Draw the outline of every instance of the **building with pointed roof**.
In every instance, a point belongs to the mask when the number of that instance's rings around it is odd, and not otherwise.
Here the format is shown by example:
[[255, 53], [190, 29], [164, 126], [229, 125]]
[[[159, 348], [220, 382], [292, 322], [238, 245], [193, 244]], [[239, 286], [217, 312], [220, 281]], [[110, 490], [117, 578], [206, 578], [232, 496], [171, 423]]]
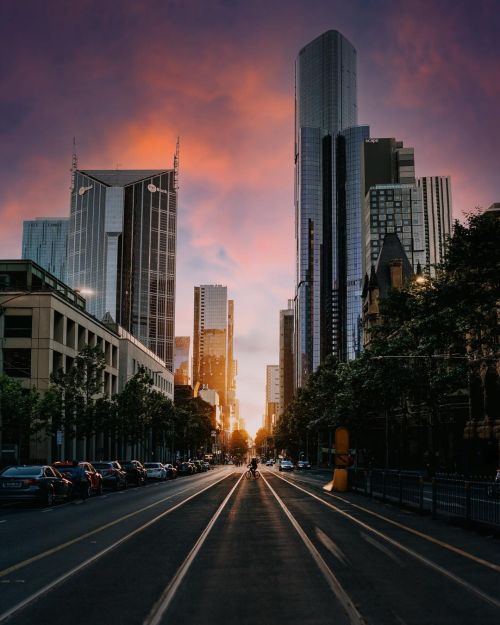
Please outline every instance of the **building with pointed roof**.
[[86, 297], [88, 310], [100, 320], [107, 312], [118, 323], [161, 358], [172, 372], [174, 335], [177, 196], [176, 169], [120, 170], [99, 170], [73, 169], [72, 176], [71, 209], [68, 242], [68, 284]]
[[363, 307], [363, 335], [365, 348], [369, 346], [371, 339], [371, 329], [383, 322], [380, 313], [380, 301], [386, 297], [391, 289], [401, 289], [405, 283], [413, 277], [414, 273], [403, 246], [395, 232], [385, 235], [376, 265], [371, 264], [370, 275], [366, 274], [362, 293]]

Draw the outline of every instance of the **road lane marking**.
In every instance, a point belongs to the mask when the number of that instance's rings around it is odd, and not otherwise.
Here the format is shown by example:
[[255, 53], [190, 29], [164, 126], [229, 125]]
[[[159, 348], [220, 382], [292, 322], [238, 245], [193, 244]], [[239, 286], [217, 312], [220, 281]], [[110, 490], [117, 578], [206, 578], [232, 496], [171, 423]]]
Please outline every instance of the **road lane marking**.
[[159, 625], [163, 616], [168, 609], [177, 591], [209, 534], [231, 497], [246, 473], [242, 473], [240, 477], [225, 498], [205, 528], [192, 549], [163, 592], [144, 621], [142, 625]]
[[[461, 586], [484, 601], [500, 610], [500, 601], [477, 588], [462, 578], [436, 563], [432, 561], [378, 530], [368, 525], [355, 517], [323, 499], [288, 480], [276, 475], [280, 480], [301, 491], [358, 525], [407, 554]], [[338, 498], [343, 501], [348, 501], [341, 498]]]
[[46, 594], [55, 587], [62, 583], [83, 569], [90, 565], [128, 540], [146, 529], [163, 518], [181, 507], [190, 501], [234, 474], [233, 472], [227, 475], [190, 496], [142, 525], [124, 536], [107, 547], [79, 564], [60, 576], [6, 611], [0, 614], [0, 623], [2, 623], [37, 599]]
[[361, 535], [364, 540], [373, 546], [399, 565], [403, 564], [400, 558], [397, 557], [396, 554], [386, 547], [381, 543], [372, 537], [368, 535], [361, 531]]
[[108, 523], [57, 546], [40, 553], [8, 567], [0, 571], [0, 578], [1, 578], [28, 565], [54, 554], [72, 545], [122, 522], [137, 515], [178, 496], [192, 489], [195, 485], [191, 484], [190, 486], [173, 494], [163, 498], [146, 506]]
[[342, 550], [337, 546], [329, 536], [320, 529], [321, 528], [316, 527], [315, 532], [318, 539], [325, 547], [328, 550], [344, 565], [348, 565], [349, 561]]
[[366, 622], [335, 575], [328, 566], [323, 558], [289, 510], [283, 501], [272, 487], [266, 478], [262, 476], [263, 480], [275, 498], [310, 553], [331, 589], [339, 601], [347, 615], [349, 620], [352, 625], [365, 625]]
[[[455, 546], [440, 540], [396, 521], [369, 509], [354, 503], [338, 495], [331, 493], [325, 493], [325, 495], [334, 498], [350, 506], [382, 520], [432, 543], [468, 559], [478, 564], [486, 567], [500, 574], [500, 566], [461, 549]], [[307, 484], [306, 481], [301, 483]], [[282, 479], [280, 475], [276, 475]]]

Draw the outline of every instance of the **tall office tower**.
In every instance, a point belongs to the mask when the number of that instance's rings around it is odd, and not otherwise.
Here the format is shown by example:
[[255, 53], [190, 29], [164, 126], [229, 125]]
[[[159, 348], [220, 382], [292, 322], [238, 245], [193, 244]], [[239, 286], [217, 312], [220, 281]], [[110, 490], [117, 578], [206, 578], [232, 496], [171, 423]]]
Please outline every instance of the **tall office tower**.
[[192, 358], [191, 353], [191, 340], [189, 336], [176, 336], [174, 344], [174, 385], [191, 385], [191, 362]]
[[356, 337], [361, 316], [362, 260], [361, 205], [361, 144], [369, 135], [368, 126], [357, 127], [356, 50], [338, 31], [328, 31], [300, 50], [296, 64], [295, 173], [296, 250], [295, 363], [295, 384], [299, 388], [329, 353], [333, 353], [342, 360], [353, 357], [358, 341]]
[[69, 219], [53, 218], [47, 218], [43, 217], [25, 221], [23, 223], [22, 258], [34, 261], [63, 282], [67, 282], [67, 248]]
[[426, 264], [432, 274], [434, 265], [443, 263], [447, 238], [451, 236], [452, 221], [451, 181], [449, 176], [430, 176], [418, 178], [418, 185], [422, 193], [425, 232]]
[[68, 285], [81, 290], [86, 297], [88, 310], [100, 319], [108, 312], [120, 324], [159, 356], [172, 372], [174, 332], [177, 196], [177, 169], [168, 170], [74, 170], [68, 245]]
[[[232, 424], [231, 416], [234, 411], [234, 384], [235, 365], [232, 356], [234, 352], [233, 345], [233, 337], [234, 303], [229, 304], [227, 297], [227, 287], [219, 285], [202, 285], [194, 288], [194, 321], [193, 344], [193, 384], [215, 390], [219, 393], [224, 429], [229, 431]], [[229, 354], [231, 354], [232, 368], [232, 374], [228, 376], [229, 362]], [[228, 384], [230, 377], [233, 384], [233, 388], [229, 389]], [[228, 317], [231, 311], [231, 319]]]
[[293, 397], [294, 391], [294, 367], [293, 348], [294, 326], [294, 303], [291, 298], [288, 302], [288, 308], [280, 311], [280, 340], [279, 347], [280, 351], [279, 370], [279, 374], [280, 386], [278, 416], [281, 416]]
[[366, 272], [370, 273], [371, 264], [375, 266], [386, 234], [395, 233], [400, 240], [413, 270], [416, 271], [419, 264], [423, 268], [426, 262], [426, 257], [423, 210], [420, 189], [411, 184], [379, 184], [370, 188], [365, 199], [365, 262]]
[[378, 184], [416, 184], [414, 151], [414, 147], [405, 147], [403, 143], [393, 138], [369, 138], [364, 141], [362, 148], [362, 198], [364, 199], [370, 188]]
[[280, 396], [280, 382], [279, 365], [266, 365], [266, 396], [265, 427], [268, 432], [272, 432], [276, 422], [278, 415]]
[[238, 429], [237, 423], [238, 421], [236, 414], [236, 386], [237, 362], [234, 358], [234, 300], [228, 300], [228, 336], [227, 359], [227, 404], [230, 415], [230, 419], [232, 424], [231, 429]]

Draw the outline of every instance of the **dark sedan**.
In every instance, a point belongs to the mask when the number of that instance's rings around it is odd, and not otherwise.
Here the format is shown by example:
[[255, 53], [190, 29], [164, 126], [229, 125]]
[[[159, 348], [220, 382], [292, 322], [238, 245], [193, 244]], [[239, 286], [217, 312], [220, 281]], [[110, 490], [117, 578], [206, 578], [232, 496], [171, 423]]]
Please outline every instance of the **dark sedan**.
[[309, 461], [307, 460], [299, 460], [297, 463], [297, 468], [298, 470], [311, 469], [311, 465]]
[[128, 485], [133, 484], [137, 486], [142, 486], [146, 484], [147, 480], [147, 472], [145, 468], [140, 461], [136, 460], [131, 460], [129, 461], [122, 461], [121, 464], [127, 475], [127, 481]]
[[0, 475], [0, 501], [34, 501], [43, 505], [52, 506], [56, 501], [72, 498], [72, 482], [62, 476], [58, 470], [46, 465], [30, 465], [28, 466], [13, 466], [5, 468]]
[[179, 464], [177, 468], [179, 477], [180, 476], [191, 475], [193, 474], [195, 470], [193, 466], [189, 463], [187, 462], [183, 462]]
[[102, 475], [104, 487], [113, 488], [111, 489], [118, 490], [121, 488], [127, 488], [127, 474], [118, 461], [95, 461], [91, 463], [96, 470]]
[[73, 483], [73, 496], [80, 497], [84, 499], [89, 498], [92, 494], [101, 495], [103, 490], [103, 477], [89, 462], [57, 462], [52, 465]]

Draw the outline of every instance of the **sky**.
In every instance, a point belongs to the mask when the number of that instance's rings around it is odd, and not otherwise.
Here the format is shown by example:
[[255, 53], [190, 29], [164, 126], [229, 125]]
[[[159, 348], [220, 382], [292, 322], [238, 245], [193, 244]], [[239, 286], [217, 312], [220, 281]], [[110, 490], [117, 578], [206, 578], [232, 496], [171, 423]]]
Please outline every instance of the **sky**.
[[371, 137], [394, 137], [415, 148], [417, 175], [451, 175], [455, 218], [500, 200], [500, 51], [500, 0], [125, 0], [0, 0], [0, 258], [20, 258], [23, 218], [68, 215], [72, 140], [75, 135], [80, 168], [166, 168], [172, 165], [177, 135], [181, 140], [177, 275], [176, 335], [192, 335], [193, 286], [201, 284], [225, 284], [235, 304], [235, 350], [238, 363], [237, 392], [250, 434], [260, 426], [265, 400], [265, 364], [278, 364], [279, 312], [294, 293], [293, 129], [294, 125], [294, 62], [300, 48], [326, 30], [337, 29], [358, 49], [358, 122], [371, 125]]

